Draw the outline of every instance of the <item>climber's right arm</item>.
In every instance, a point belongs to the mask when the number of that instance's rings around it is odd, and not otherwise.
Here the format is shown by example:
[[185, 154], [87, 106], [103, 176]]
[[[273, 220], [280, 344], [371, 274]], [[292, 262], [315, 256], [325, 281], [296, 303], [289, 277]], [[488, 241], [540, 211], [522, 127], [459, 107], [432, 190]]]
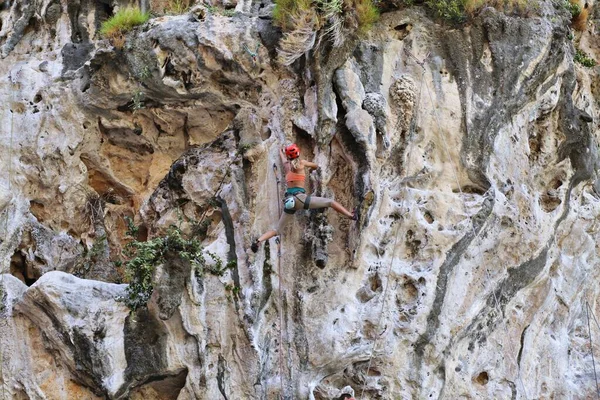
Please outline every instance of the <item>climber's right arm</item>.
[[281, 161], [283, 166], [284, 172], [286, 175], [290, 170], [291, 168], [290, 163], [285, 154], [284, 150], [281, 148], [280, 147], [279, 153]]

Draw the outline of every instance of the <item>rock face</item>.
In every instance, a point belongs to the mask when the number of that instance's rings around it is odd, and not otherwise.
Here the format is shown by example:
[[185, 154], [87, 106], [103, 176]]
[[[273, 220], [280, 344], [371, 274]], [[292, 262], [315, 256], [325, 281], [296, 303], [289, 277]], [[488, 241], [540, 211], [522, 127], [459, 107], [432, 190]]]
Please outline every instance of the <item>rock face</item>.
[[[121, 50], [98, 36], [99, 23], [128, 1], [0, 1], [0, 169], [0, 362], [0, 394], [11, 399], [334, 399], [347, 392], [361, 399], [485, 398], [506, 399], [594, 397], [593, 353], [600, 330], [593, 318], [599, 315], [598, 258], [600, 199], [597, 120], [599, 113], [597, 71], [574, 63], [575, 45], [600, 60], [593, 33], [600, 19], [590, 10], [589, 30], [570, 38], [570, 16], [564, 8], [544, 1], [533, 16], [514, 18], [487, 7], [467, 26], [451, 28], [435, 23], [420, 6], [384, 13], [369, 35], [322, 60], [323, 70], [315, 67], [311, 52], [288, 68], [276, 64], [278, 31], [270, 22], [269, 4], [238, 1], [193, 6], [186, 14], [158, 16], [129, 33]], [[132, 311], [123, 303], [129, 279], [121, 263], [126, 242], [127, 216], [139, 226], [137, 241], [161, 237], [172, 224], [203, 243], [203, 270], [173, 251], [151, 269], [154, 291], [148, 306]], [[278, 150], [292, 141], [321, 168], [307, 176], [310, 191], [357, 210], [359, 221], [351, 221], [330, 210], [299, 211], [279, 242], [270, 240], [255, 254], [249, 250], [253, 239], [276, 224], [283, 181]], [[143, 5], [164, 12], [167, 2], [151, 1]]]

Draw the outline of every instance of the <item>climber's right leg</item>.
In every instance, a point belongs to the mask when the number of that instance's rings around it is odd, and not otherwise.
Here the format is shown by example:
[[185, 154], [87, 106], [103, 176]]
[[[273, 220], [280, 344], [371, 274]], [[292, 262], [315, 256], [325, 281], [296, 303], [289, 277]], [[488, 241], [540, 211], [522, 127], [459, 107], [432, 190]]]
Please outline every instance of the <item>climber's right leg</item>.
[[257, 239], [257, 242], [261, 242], [269, 239], [277, 235], [277, 230], [270, 230], [266, 232], [261, 236]]

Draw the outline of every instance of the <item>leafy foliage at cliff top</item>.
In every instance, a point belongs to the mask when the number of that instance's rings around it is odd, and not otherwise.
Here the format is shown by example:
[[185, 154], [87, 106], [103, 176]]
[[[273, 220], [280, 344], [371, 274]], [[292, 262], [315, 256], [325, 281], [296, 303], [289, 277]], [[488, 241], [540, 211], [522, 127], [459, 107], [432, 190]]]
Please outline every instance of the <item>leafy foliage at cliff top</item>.
[[[466, 21], [469, 16], [479, 11], [484, 7], [493, 7], [504, 12], [510, 13], [527, 14], [534, 12], [540, 6], [540, 0], [425, 0], [425, 5], [433, 11], [438, 17], [451, 22], [458, 23]], [[404, 4], [411, 5], [415, 4], [415, 0], [404, 0]], [[564, 0], [564, 7], [571, 7], [568, 0]]]
[[280, 62], [286, 65], [291, 64], [305, 53], [310, 50], [324, 37], [330, 40], [334, 47], [341, 46], [346, 36], [357, 33], [362, 34], [366, 33], [378, 19], [379, 11], [372, 0], [275, 0], [276, 7], [273, 12], [274, 23], [283, 29], [284, 35], [280, 43], [279, 54]]
[[100, 31], [102, 35], [108, 38], [114, 38], [122, 35], [136, 26], [145, 23], [150, 17], [150, 13], [142, 13], [140, 9], [135, 7], [128, 7], [118, 11], [116, 14], [104, 22], [102, 24]]

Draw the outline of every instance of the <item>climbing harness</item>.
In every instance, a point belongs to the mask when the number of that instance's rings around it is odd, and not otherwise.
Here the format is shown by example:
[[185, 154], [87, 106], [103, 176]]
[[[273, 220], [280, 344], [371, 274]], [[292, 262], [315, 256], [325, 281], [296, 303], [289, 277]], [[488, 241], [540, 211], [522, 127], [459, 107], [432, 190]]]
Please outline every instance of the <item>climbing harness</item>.
[[590, 351], [592, 359], [593, 368], [595, 381], [596, 385], [597, 398], [600, 399], [600, 388], [598, 384], [597, 372], [596, 371], [593, 347], [592, 337], [590, 323], [590, 318], [589, 314], [590, 308], [588, 301], [586, 300], [585, 306], [586, 306], [587, 321], [589, 337], [590, 347]]
[[245, 50], [250, 56], [254, 66], [255, 65], [258, 59], [258, 50], [260, 46], [260, 43], [257, 43], [256, 49], [253, 51], [251, 51], [244, 43], [243, 47]]
[[297, 197], [297, 194], [301, 193], [302, 194], [306, 194], [305, 188], [293, 187], [287, 189], [285, 193], [284, 202], [283, 200], [284, 208], [284, 212], [288, 214], [295, 214], [296, 210], [295, 208], [296, 200], [303, 204], [303, 209], [308, 210], [310, 207], [311, 195], [307, 195], [304, 201]]
[[287, 211], [294, 210], [295, 206], [295, 203], [294, 196], [288, 196], [284, 201], [284, 206], [286, 213], [290, 213]]

